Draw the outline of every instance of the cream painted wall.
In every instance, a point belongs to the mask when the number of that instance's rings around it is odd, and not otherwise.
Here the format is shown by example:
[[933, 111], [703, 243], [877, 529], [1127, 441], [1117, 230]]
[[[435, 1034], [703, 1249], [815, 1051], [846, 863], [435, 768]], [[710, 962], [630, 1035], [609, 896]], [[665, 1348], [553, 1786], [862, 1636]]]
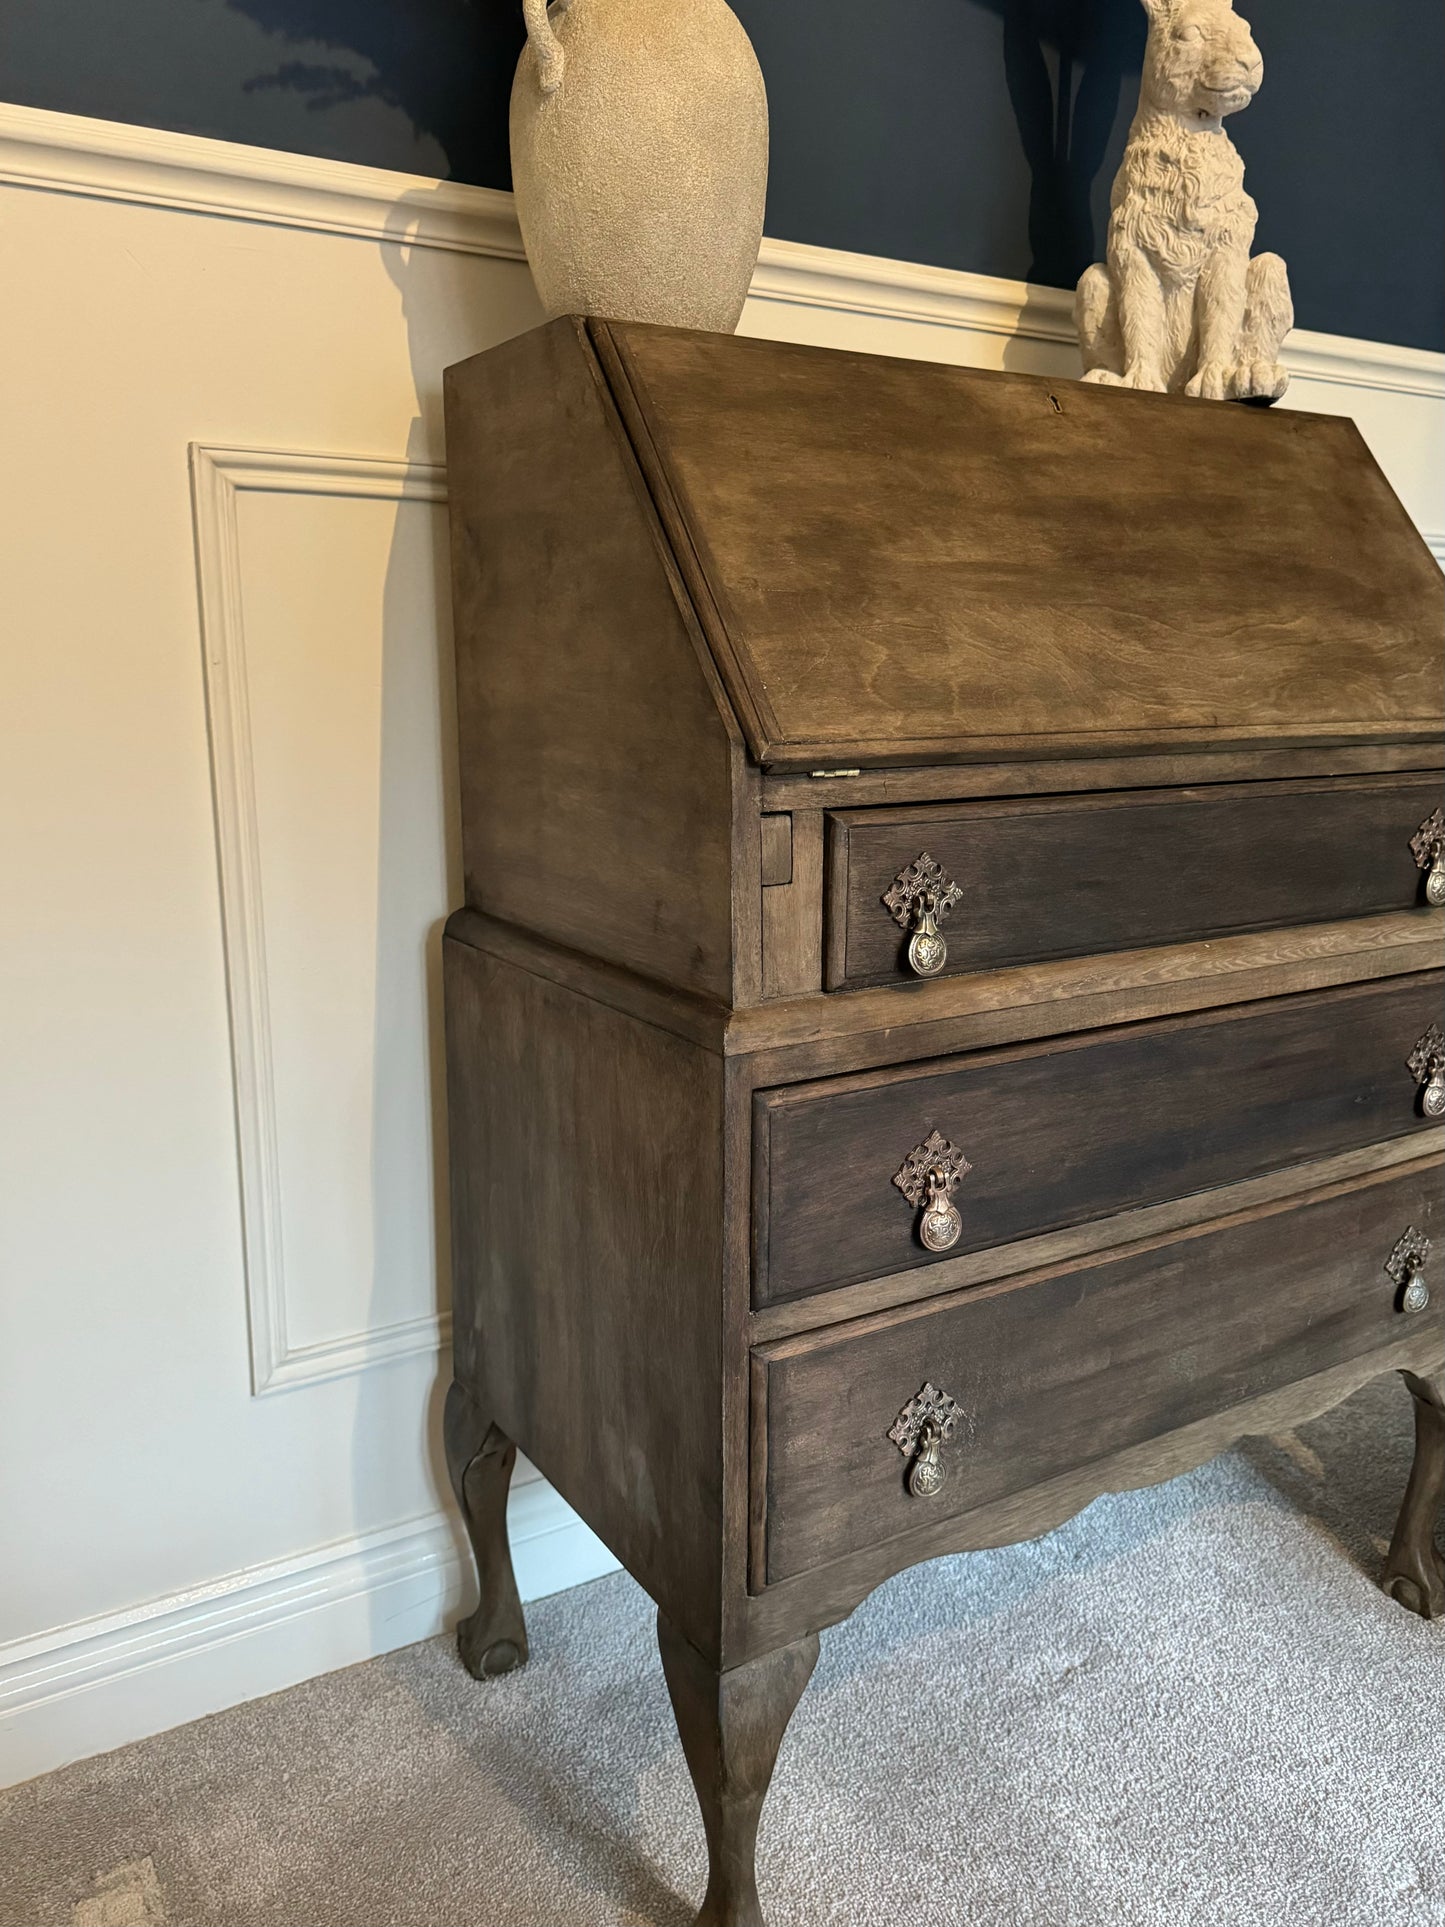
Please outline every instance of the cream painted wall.
[[[436, 1444], [446, 1303], [436, 965], [439, 924], [458, 894], [444, 589], [440, 369], [539, 318], [506, 196], [20, 109], [0, 109], [0, 223], [8, 285], [0, 311], [5, 467], [0, 812], [3, 827], [0, 1188], [0, 1784], [437, 1630], [466, 1587]], [[964, 362], [1070, 372], [1066, 310], [1053, 293], [769, 242], [744, 323], [750, 333]], [[1294, 404], [1354, 413], [1418, 522], [1445, 529], [1438, 493], [1445, 422], [1445, 357], [1311, 336], [1296, 341]], [[512, 1520], [524, 1592], [532, 1596], [608, 1569], [608, 1555], [539, 1480], [515, 1493]]]

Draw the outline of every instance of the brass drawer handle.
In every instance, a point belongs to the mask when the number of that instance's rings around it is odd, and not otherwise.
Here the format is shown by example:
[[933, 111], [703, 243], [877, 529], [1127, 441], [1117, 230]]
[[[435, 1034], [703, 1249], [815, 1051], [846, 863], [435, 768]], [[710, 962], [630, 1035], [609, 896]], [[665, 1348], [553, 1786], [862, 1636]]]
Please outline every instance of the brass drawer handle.
[[907, 1479], [907, 1489], [914, 1498], [931, 1498], [940, 1490], [947, 1478], [947, 1468], [940, 1455], [940, 1447], [953, 1437], [963, 1413], [957, 1401], [927, 1381], [919, 1392], [901, 1411], [887, 1435], [907, 1460], [911, 1458]]
[[1439, 1024], [1432, 1023], [1416, 1044], [1406, 1063], [1418, 1085], [1422, 1086], [1420, 1101], [1423, 1115], [1433, 1119], [1445, 1116], [1445, 1032]]
[[1427, 903], [1433, 906], [1445, 905], [1445, 812], [1439, 806], [1425, 820], [1412, 838], [1410, 846], [1418, 867], [1426, 872], [1425, 893]]
[[922, 1209], [918, 1224], [919, 1239], [927, 1250], [938, 1254], [954, 1246], [962, 1232], [962, 1218], [951, 1200], [951, 1193], [972, 1167], [963, 1152], [935, 1130], [910, 1152], [891, 1180], [913, 1207]]
[[938, 925], [962, 895], [962, 891], [929, 853], [923, 852], [900, 873], [882, 899], [900, 928], [911, 933], [906, 953], [908, 965], [915, 975], [926, 978], [938, 975], [947, 962], [947, 945]]
[[1383, 1267], [1399, 1289], [1399, 1308], [1402, 1313], [1414, 1314], [1424, 1311], [1431, 1303], [1430, 1287], [1421, 1272], [1432, 1250], [1432, 1241], [1412, 1225], [1407, 1227]]

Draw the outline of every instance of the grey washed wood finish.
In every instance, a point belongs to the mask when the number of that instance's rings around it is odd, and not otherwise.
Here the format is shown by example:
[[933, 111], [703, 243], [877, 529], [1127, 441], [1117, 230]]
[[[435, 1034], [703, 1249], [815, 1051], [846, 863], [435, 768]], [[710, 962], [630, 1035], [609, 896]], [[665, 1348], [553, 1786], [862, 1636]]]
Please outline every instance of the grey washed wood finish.
[[[1404, 1606], [1438, 1611], [1430, 1532], [1441, 1494], [1442, 1285], [1424, 1315], [1398, 1311], [1381, 1266], [1406, 1217], [1434, 1226], [1442, 1134], [1423, 1125], [1405, 1059], [1439, 1001], [1445, 915], [1419, 908], [1395, 846], [1406, 815], [1440, 787], [1441, 615], [1438, 576], [1349, 424], [1067, 389], [1027, 379], [567, 319], [448, 371], [465, 893], [445, 943], [455, 1316], [447, 1456], [483, 1578], [461, 1640], [480, 1676], [526, 1656], [503, 1522], [513, 1451], [525, 1451], [658, 1602], [660, 1652], [708, 1837], [710, 1927], [759, 1927], [754, 1839], [778, 1747], [826, 1628], [890, 1574], [920, 1559], [1047, 1532], [1102, 1493], [1173, 1476], [1251, 1432], [1297, 1424], [1385, 1370], [1410, 1374], [1422, 1443], [1385, 1577]], [[1026, 931], [1001, 888], [977, 887], [956, 974], [916, 984], [854, 946], [850, 907], [901, 830], [923, 820], [963, 835], [956, 859], [1013, 823], [1015, 869], [1047, 874], [1048, 829], [1085, 823], [1096, 855], [1084, 896], [1040, 893]], [[965, 1133], [975, 1183], [958, 1247], [925, 1259], [890, 1174], [932, 1125]], [[939, 1498], [913, 1499], [887, 1426], [929, 1376], [961, 1400], [968, 1442]], [[1173, 918], [1133, 824], [1187, 809], [1205, 881], [1195, 923]], [[1188, 475], [1192, 525], [1158, 491]]]
[[955, 1197], [964, 1225], [952, 1257], [1375, 1142], [1429, 1131], [1404, 1055], [1445, 1005], [1445, 976], [1431, 973], [1399, 983], [1372, 984], [1089, 1033], [909, 1069], [812, 1082], [758, 1095], [755, 1105], [753, 1302], [759, 1306], [872, 1277], [940, 1263], [917, 1239], [917, 1217], [892, 1181], [905, 1155], [934, 1128], [963, 1149], [972, 1164]]
[[1409, 1484], [1388, 1557], [1384, 1581], [1385, 1589], [1408, 1609], [1430, 1620], [1445, 1617], [1445, 1560], [1435, 1534], [1445, 1499], [1445, 1371], [1421, 1377], [1405, 1370], [1401, 1375], [1414, 1400], [1416, 1423], [1416, 1453]]
[[[922, 1510], [905, 1488], [903, 1458], [879, 1447], [902, 1407], [928, 1380], [947, 1390], [967, 1411], [966, 1435], [944, 1451], [949, 1480], [930, 1510], [961, 1513], [1044, 1483], [1092, 1457], [1115, 1454], [1387, 1345], [1401, 1324], [1397, 1289], [1383, 1265], [1407, 1223], [1431, 1235], [1441, 1222], [1442, 1163], [1434, 1158], [1411, 1171], [1374, 1176], [1115, 1253], [1096, 1253], [1074, 1263], [804, 1336], [764, 1349], [767, 1506], [765, 1580], [785, 1578], [910, 1530]], [[1444, 1292], [1422, 1315], [1445, 1353]]]
[[934, 857], [963, 893], [944, 923], [950, 973], [1369, 915], [1417, 905], [1423, 879], [1409, 844], [1420, 823], [1445, 797], [1439, 775], [1426, 773], [1269, 785], [1245, 785], [829, 813], [827, 858], [829, 933], [826, 982], [830, 988], [907, 981], [906, 939], [881, 899], [900, 871], [924, 850]]
[[1015, 752], [1170, 748], [1439, 734], [1444, 698], [1431, 662], [1438, 640], [1436, 564], [1348, 420], [1283, 410], [1251, 412], [1013, 375], [614, 323], [596, 331], [700, 614], [754, 755], [776, 767], [924, 762]]

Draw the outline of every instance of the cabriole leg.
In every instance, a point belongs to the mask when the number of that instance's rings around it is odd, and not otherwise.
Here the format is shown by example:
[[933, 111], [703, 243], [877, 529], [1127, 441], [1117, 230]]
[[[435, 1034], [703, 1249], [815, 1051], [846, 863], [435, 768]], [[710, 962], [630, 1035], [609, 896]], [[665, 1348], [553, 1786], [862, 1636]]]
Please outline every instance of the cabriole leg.
[[701, 1809], [709, 1853], [709, 1881], [696, 1927], [765, 1927], [755, 1878], [755, 1848], [760, 1817], [783, 1734], [815, 1666], [820, 1645], [816, 1634], [723, 1673], [710, 1664], [658, 1614], [658, 1640], [665, 1675], [686, 1759]]
[[449, 1389], [444, 1414], [444, 1443], [451, 1482], [463, 1514], [476, 1560], [481, 1598], [475, 1611], [458, 1625], [458, 1651], [467, 1670], [476, 1679], [504, 1674], [523, 1664], [529, 1656], [525, 1626], [513, 1570], [506, 1525], [506, 1502], [517, 1449], [496, 1426], [489, 1421], [466, 1389], [455, 1381]]
[[1445, 1566], [1435, 1536], [1445, 1498], [1445, 1372], [1422, 1378], [1407, 1372], [1401, 1374], [1415, 1402], [1416, 1450], [1414, 1464], [1383, 1580], [1384, 1589], [1403, 1606], [1427, 1619], [1445, 1617]]

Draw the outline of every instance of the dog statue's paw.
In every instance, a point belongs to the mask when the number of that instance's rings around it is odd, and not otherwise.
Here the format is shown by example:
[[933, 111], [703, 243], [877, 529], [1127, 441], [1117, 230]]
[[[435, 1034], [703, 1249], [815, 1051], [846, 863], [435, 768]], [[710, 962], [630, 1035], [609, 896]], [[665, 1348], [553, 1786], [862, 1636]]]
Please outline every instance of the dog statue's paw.
[[1278, 401], [1286, 391], [1289, 381], [1288, 373], [1279, 362], [1261, 359], [1241, 364], [1238, 372], [1237, 399], [1246, 400]]
[[1123, 385], [1124, 379], [1122, 375], [1111, 369], [1103, 367], [1096, 367], [1085, 372], [1082, 377], [1082, 381], [1108, 385]]
[[1239, 379], [1241, 370], [1222, 361], [1204, 362], [1186, 385], [1185, 393], [1192, 397], [1216, 400], [1235, 399], [1240, 393]]

